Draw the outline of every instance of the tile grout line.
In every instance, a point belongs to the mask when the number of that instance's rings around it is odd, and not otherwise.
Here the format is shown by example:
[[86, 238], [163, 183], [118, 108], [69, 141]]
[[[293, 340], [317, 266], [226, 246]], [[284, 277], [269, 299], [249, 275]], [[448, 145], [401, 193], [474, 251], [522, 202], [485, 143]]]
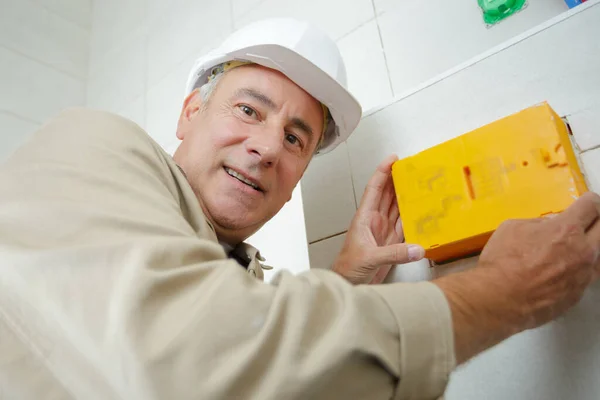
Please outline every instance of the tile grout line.
[[390, 70], [388, 62], [387, 55], [385, 49], [381, 32], [381, 29], [379, 24], [379, 20], [376, 7], [374, 1], [375, 0], [371, 0], [372, 5], [374, 14], [374, 18], [376, 23], [381, 49], [383, 56], [385, 65], [392, 98], [394, 98], [394, 90], [392, 82]]
[[323, 241], [340, 236], [348, 232], [346, 229], [345, 231], [341, 232], [322, 238], [316, 240], [312, 242], [307, 243], [310, 245], [311, 245], [322, 242]]
[[32, 123], [38, 125], [42, 124], [42, 122], [26, 117], [9, 110], [0, 110], [0, 114], [4, 114], [8, 115], [25, 122]]
[[376, 18], [374, 16], [373, 18], [369, 18], [369, 19], [361, 23], [347, 32], [342, 35], [336, 39], [333, 40], [336, 42], [336, 43], [341, 40], [344, 39], [351, 34], [355, 32], [366, 25], [371, 22]]
[[363, 113], [363, 118], [371, 116], [396, 103], [411, 97], [417, 93], [470, 68], [503, 51], [519, 44], [525, 40], [535, 36], [545, 31], [553, 26], [565, 21], [577, 14], [595, 6], [600, 5], [600, 1], [593, 0], [572, 9], [530, 29], [482, 53], [444, 72], [433, 77], [424, 82], [406, 90], [396, 96], [390, 101], [371, 108]]
[[579, 152], [579, 154], [583, 155], [584, 154], [588, 152], [590, 152], [594, 150], [600, 149], [600, 144], [599, 144], [592, 147]]
[[352, 164], [349, 150], [347, 142], [345, 143], [346, 153], [348, 158], [348, 162], [350, 170], [350, 177], [352, 188], [354, 204], [355, 204], [355, 210], [359, 209], [358, 208], [358, 204], [355, 185], [354, 182], [354, 178], [352, 172]]
[[[72, 24], [90, 33], [91, 33], [91, 22], [92, 8], [90, 11], [90, 23], [87, 27], [80, 24], [80, 22], [77, 22], [60, 14], [44, 5], [43, 3], [33, 2], [29, 0], [29, 3], [35, 7], [39, 7], [43, 9], [47, 12], [62, 20]], [[90, 7], [93, 8], [93, 1]]]
[[17, 55], [27, 59], [27, 60], [32, 61], [38, 64], [51, 69], [61, 74], [79, 81], [86, 82], [87, 78], [82, 76], [79, 76], [70, 72], [66, 71], [46, 62], [36, 59], [12, 47], [5, 45], [0, 45], [0, 48], [3, 48]]

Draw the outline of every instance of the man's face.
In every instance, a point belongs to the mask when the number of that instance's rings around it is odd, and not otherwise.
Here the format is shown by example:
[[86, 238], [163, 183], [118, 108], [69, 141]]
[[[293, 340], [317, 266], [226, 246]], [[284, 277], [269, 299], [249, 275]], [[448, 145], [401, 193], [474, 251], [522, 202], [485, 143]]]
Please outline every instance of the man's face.
[[291, 197], [293, 189], [299, 181], [311, 158], [319, 141], [323, 126], [323, 113], [320, 103], [278, 71], [255, 65], [248, 65], [229, 70], [219, 81], [207, 104], [203, 104], [200, 94], [196, 90], [185, 100], [176, 135], [183, 141], [173, 157], [184, 171], [206, 215], [213, 224], [220, 239], [233, 244], [243, 240], [255, 232], [278, 212]]

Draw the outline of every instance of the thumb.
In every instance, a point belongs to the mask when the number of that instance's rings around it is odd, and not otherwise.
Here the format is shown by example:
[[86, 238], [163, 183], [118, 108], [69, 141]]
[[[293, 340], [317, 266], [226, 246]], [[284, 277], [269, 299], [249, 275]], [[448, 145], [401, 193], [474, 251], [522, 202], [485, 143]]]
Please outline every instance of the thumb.
[[421, 260], [425, 255], [425, 250], [421, 246], [413, 244], [407, 244], [402, 243], [379, 247], [373, 251], [372, 260], [374, 265], [379, 265], [400, 264], [417, 261]]

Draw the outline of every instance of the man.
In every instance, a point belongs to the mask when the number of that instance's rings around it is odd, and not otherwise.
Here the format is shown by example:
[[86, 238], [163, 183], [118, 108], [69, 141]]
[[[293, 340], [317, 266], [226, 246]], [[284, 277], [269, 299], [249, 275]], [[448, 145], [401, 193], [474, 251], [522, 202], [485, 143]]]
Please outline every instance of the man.
[[281, 272], [270, 286], [262, 282], [261, 254], [242, 242], [282, 208], [315, 153], [325, 153], [348, 136], [358, 121], [360, 110], [346, 91], [343, 69], [336, 61], [335, 45], [315, 29], [293, 20], [271, 20], [243, 29], [198, 63], [194, 69], [177, 128], [181, 144], [172, 159], [135, 124], [106, 113], [71, 109], [51, 121], [2, 168], [0, 202], [0, 372], [0, 392], [7, 398], [147, 399], [246, 398], [268, 399], [433, 398], [441, 397], [453, 367], [513, 334], [548, 322], [577, 302], [585, 288], [599, 276], [600, 198], [588, 193], [564, 213], [551, 219], [507, 222], [500, 227], [482, 253], [478, 268], [431, 282], [360, 285], [381, 282], [391, 265], [423, 257], [422, 247], [402, 243], [401, 226], [390, 179], [391, 157], [379, 166], [368, 186], [333, 271], [312, 271], [295, 276]]

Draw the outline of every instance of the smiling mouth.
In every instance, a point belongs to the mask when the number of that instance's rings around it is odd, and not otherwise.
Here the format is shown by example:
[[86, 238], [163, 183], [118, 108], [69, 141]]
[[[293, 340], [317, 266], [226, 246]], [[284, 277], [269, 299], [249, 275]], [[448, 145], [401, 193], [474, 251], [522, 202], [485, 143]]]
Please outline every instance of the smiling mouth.
[[241, 182], [247, 185], [260, 192], [264, 191], [258, 186], [254, 183], [250, 181], [240, 174], [233, 170], [227, 167], [223, 167], [226, 172], [226, 173], [235, 178]]

